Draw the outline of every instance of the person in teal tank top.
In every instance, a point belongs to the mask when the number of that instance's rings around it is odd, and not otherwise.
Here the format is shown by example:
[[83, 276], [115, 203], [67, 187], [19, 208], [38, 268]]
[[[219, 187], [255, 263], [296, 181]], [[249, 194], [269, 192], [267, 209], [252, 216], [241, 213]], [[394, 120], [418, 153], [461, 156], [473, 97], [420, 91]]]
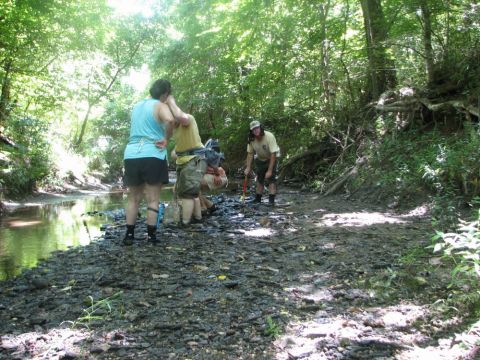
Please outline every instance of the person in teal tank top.
[[132, 245], [135, 238], [135, 226], [141, 201], [145, 195], [147, 206], [147, 214], [146, 218], [148, 242], [157, 243], [156, 230], [160, 193], [162, 185], [169, 183], [166, 145], [172, 134], [176, 121], [183, 119], [186, 115], [177, 108], [171, 109], [169, 98], [171, 91], [171, 85], [169, 81], [160, 78], [154, 82], [150, 89], [151, 98], [140, 101], [134, 106], [131, 116], [131, 124], [129, 140], [124, 152], [124, 185], [128, 187], [128, 199], [126, 209], [126, 233], [123, 241], [123, 245]]
[[132, 110], [130, 134], [129, 141], [125, 149], [124, 156], [124, 160], [129, 159], [135, 159], [148, 157], [157, 158], [161, 160], [165, 159], [167, 155], [166, 149], [157, 146], [156, 143], [157, 139], [166, 139], [166, 127], [163, 121], [160, 122], [155, 119], [154, 114], [154, 109], [156, 105], [161, 105], [157, 99], [145, 99], [136, 104]]

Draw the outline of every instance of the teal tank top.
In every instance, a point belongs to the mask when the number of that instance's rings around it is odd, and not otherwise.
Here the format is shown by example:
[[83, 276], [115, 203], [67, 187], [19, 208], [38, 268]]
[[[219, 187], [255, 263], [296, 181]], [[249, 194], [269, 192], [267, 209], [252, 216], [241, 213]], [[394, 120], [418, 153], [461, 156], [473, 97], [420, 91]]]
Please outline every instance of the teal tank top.
[[147, 99], [141, 101], [135, 105], [132, 111], [129, 141], [124, 152], [124, 159], [132, 159], [150, 157], [158, 158], [162, 160], [166, 159], [167, 153], [166, 149], [161, 149], [155, 146], [155, 142], [165, 138], [165, 125], [157, 122], [154, 117], [154, 108], [159, 100], [153, 99]]

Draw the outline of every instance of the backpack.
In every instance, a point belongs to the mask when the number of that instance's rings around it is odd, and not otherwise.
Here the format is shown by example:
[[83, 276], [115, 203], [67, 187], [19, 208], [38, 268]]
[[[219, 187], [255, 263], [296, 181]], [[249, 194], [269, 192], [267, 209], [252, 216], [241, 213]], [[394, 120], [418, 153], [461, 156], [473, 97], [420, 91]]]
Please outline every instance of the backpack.
[[213, 167], [217, 167], [221, 165], [219, 164], [225, 159], [224, 155], [220, 150], [220, 146], [218, 140], [214, 139], [210, 139], [206, 142], [205, 147], [205, 159], [208, 165]]

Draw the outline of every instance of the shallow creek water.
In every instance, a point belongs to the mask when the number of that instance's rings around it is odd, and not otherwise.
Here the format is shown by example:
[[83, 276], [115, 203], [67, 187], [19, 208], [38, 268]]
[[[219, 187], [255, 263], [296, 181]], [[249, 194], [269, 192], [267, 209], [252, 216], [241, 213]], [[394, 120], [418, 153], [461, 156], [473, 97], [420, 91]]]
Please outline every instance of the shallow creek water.
[[[87, 245], [99, 238], [102, 234], [102, 225], [113, 222], [115, 216], [123, 216], [123, 211], [126, 201], [126, 194], [119, 192], [81, 198], [57, 203], [38, 206], [22, 207], [12, 212], [0, 219], [0, 280], [5, 280], [17, 276], [24, 270], [36, 266], [38, 262], [49, 257], [52, 252], [65, 250], [74, 247]], [[172, 187], [165, 187], [162, 191], [161, 197], [162, 201], [170, 201], [172, 197]]]

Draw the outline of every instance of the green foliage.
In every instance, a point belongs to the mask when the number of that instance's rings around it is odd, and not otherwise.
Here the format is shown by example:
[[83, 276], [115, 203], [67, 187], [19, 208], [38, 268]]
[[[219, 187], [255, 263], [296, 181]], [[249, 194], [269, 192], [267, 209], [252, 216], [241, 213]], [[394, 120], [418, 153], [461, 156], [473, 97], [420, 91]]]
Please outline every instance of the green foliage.
[[10, 125], [7, 134], [11, 137], [17, 139], [17, 148], [4, 147], [4, 151], [8, 153], [6, 166], [0, 174], [0, 181], [3, 185], [7, 194], [11, 196], [21, 197], [29, 193], [35, 188], [37, 183], [46, 177], [50, 171], [50, 159], [49, 157], [50, 149], [48, 141], [44, 136], [48, 124], [43, 121], [38, 119], [28, 118], [12, 117]]
[[[27, 115], [45, 117], [45, 110], [52, 111], [59, 103], [69, 86], [69, 79], [61, 78], [65, 71], [60, 71], [65, 65], [68, 57], [78, 52], [91, 50], [92, 45], [101, 44], [104, 32], [102, 27], [105, 22], [100, 19], [109, 11], [105, 3], [91, 0], [75, 1], [46, 0], [41, 2], [34, 0], [0, 2], [0, 32], [2, 36], [0, 43], [0, 82], [5, 85], [1, 93], [0, 104], [20, 108], [23, 112], [22, 117]], [[0, 114], [0, 125], [8, 127], [9, 122], [5, 123], [6, 117]]]
[[[364, 113], [368, 95], [368, 49], [360, 3], [348, 1], [322, 2], [284, 0], [274, 1], [227, 0], [181, 1], [166, 0], [151, 7], [159, 10], [153, 17], [132, 16], [115, 19], [105, 1], [83, 0], [6, 1], [0, 2], [0, 79], [2, 84], [9, 84], [1, 94], [0, 112], [4, 103], [19, 112], [50, 120], [67, 145], [83, 155], [91, 157], [91, 169], [104, 174], [106, 180], [117, 179], [121, 169], [121, 154], [126, 136], [124, 120], [115, 131], [114, 115], [129, 106], [122, 99], [135, 100], [118, 85], [129, 69], [149, 63], [153, 78], [164, 77], [172, 81], [175, 95], [182, 108], [196, 116], [203, 140], [213, 136], [221, 140], [228, 162], [239, 168], [245, 157], [245, 143], [250, 115], [258, 118], [276, 135], [285, 161], [332, 136], [335, 151], [298, 165], [296, 170], [305, 179], [316, 177], [320, 189], [323, 181], [343, 172], [340, 166], [353, 163], [356, 154], [343, 151], [353, 146], [365, 128], [371, 128], [372, 113]], [[394, 171], [376, 173], [379, 185], [391, 186], [395, 194], [427, 187], [438, 193], [449, 191], [471, 197], [478, 193], [475, 143], [452, 143], [435, 134], [433, 139], [422, 137], [427, 146], [416, 153], [416, 142], [405, 137], [419, 135], [410, 133], [399, 137], [401, 144], [394, 144], [396, 139], [383, 138], [387, 142], [372, 149], [375, 165], [389, 165]], [[446, 81], [455, 84], [456, 95], [468, 96], [471, 104], [478, 100], [478, 76], [479, 10], [470, 1], [460, 0], [455, 2], [437, 3], [429, 2], [434, 36], [432, 47], [437, 71], [446, 76], [437, 78], [439, 87]], [[420, 20], [420, 1], [404, 2], [384, 0], [382, 4], [385, 21], [385, 54], [389, 61], [395, 61], [394, 75], [401, 85], [421, 87], [426, 84], [423, 24]], [[396, 120], [393, 116], [376, 123], [379, 131], [389, 132]], [[8, 131], [9, 121], [0, 117], [0, 125]], [[110, 115], [113, 100], [119, 110]], [[109, 128], [103, 135], [103, 120]], [[414, 160], [406, 158], [409, 153], [415, 154]], [[467, 158], [465, 151], [472, 150]]]
[[465, 123], [465, 131], [459, 137], [447, 139], [443, 144], [439, 144], [437, 149], [435, 161], [430, 164], [424, 164], [424, 177], [433, 187], [439, 191], [444, 191], [451, 187], [458, 193], [465, 195], [471, 198], [479, 194], [480, 190], [480, 164], [478, 160], [480, 153], [480, 135], [476, 129], [472, 127], [469, 123]]
[[447, 263], [453, 264], [452, 279], [449, 286], [450, 290], [450, 297], [449, 301], [459, 307], [468, 307], [480, 315], [480, 289], [479, 285], [480, 271], [480, 212], [478, 212], [477, 220], [471, 221], [464, 221], [460, 220], [457, 231], [448, 233], [437, 231], [435, 236], [431, 239], [435, 242], [434, 248], [434, 252], [440, 252]]
[[480, 192], [480, 165], [478, 161], [480, 154], [480, 136], [475, 128], [465, 124], [465, 130], [454, 137], [435, 132], [420, 133], [415, 131], [410, 131], [386, 136], [381, 143], [371, 151], [371, 164], [377, 180], [377, 185], [394, 190], [399, 195], [426, 190], [438, 198], [441, 203], [454, 200], [458, 195], [470, 200]]
[[111, 101], [106, 105], [106, 110], [102, 116], [92, 121], [92, 126], [96, 129], [95, 136], [90, 136], [86, 143], [90, 159], [89, 170], [100, 173], [103, 180], [107, 182], [113, 182], [118, 180], [121, 176], [123, 168], [123, 152], [128, 140], [130, 125], [130, 112], [136, 99], [131, 88], [123, 87], [121, 94], [115, 101]]
[[452, 229], [458, 224], [458, 220], [460, 216], [459, 211], [459, 206], [461, 206], [462, 198], [457, 196], [450, 190], [442, 194], [438, 194], [434, 196], [433, 205], [431, 211], [432, 220], [432, 224], [435, 228], [440, 229]]

